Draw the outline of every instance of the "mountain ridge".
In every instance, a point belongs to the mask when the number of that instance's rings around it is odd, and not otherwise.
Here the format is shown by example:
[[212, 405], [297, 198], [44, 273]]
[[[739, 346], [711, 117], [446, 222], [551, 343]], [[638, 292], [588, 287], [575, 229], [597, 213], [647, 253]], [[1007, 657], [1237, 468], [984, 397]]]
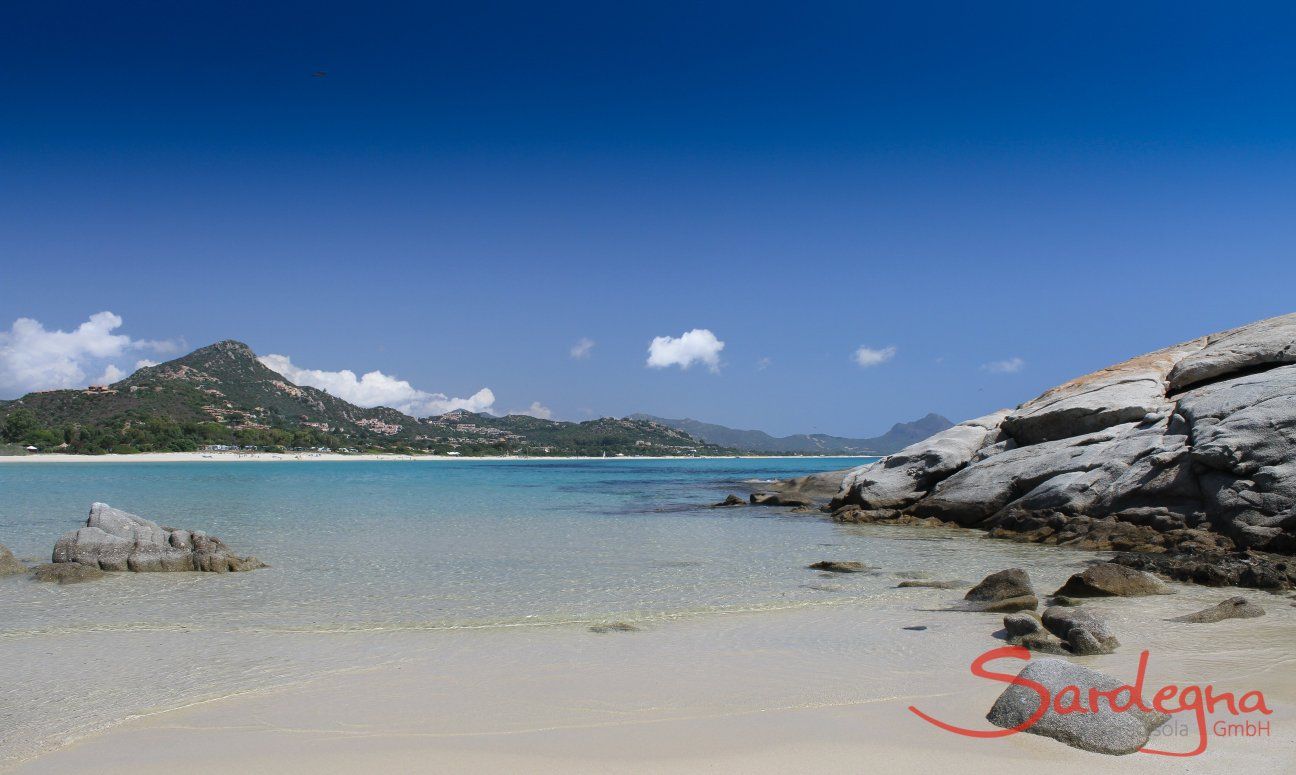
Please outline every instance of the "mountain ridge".
[[663, 418], [644, 413], [635, 413], [631, 418], [656, 422], [684, 431], [701, 440], [750, 452], [810, 454], [886, 455], [954, 426], [952, 422], [939, 414], [932, 413], [912, 422], [895, 424], [884, 435], [868, 438], [851, 438], [822, 434], [795, 434], [783, 437], [776, 437], [763, 431], [738, 429], [688, 418], [678, 419]]
[[188, 451], [214, 445], [282, 449], [346, 449], [472, 455], [495, 454], [560, 455], [661, 455], [732, 454], [734, 450], [700, 442], [682, 431], [648, 421], [604, 417], [577, 423], [540, 419], [522, 415], [496, 416], [459, 411], [419, 419], [389, 407], [360, 407], [314, 387], [295, 384], [263, 363], [247, 344], [228, 338], [164, 363], [144, 367], [112, 385], [36, 392], [0, 404], [0, 440], [43, 450], [94, 454], [107, 452]]

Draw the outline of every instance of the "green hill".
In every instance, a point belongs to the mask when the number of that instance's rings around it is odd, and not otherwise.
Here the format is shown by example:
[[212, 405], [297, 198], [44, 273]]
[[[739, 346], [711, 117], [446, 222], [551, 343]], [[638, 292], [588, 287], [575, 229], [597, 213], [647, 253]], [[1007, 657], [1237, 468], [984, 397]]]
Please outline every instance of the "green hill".
[[315, 388], [295, 385], [260, 362], [248, 345], [228, 339], [159, 365], [147, 367], [108, 387], [34, 392], [14, 401], [0, 402], [0, 442], [35, 446], [44, 451], [86, 453], [196, 450], [212, 444], [289, 450], [314, 448], [482, 454], [589, 455], [643, 454], [662, 455], [722, 454], [732, 451], [699, 442], [684, 432], [650, 421], [607, 418], [579, 423], [561, 422], [522, 416], [497, 417], [460, 411], [420, 420], [388, 407], [362, 408]]

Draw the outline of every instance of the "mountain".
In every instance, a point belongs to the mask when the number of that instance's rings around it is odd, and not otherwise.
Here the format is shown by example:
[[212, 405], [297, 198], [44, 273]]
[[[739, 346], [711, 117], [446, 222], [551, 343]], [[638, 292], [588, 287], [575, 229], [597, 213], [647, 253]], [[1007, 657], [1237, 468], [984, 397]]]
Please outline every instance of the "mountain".
[[362, 408], [315, 388], [296, 385], [263, 364], [246, 344], [229, 339], [200, 349], [180, 358], [140, 370], [110, 386], [36, 392], [0, 404], [0, 441], [37, 447], [43, 450], [87, 453], [192, 450], [209, 445], [234, 445], [287, 450], [311, 448], [418, 451], [471, 455], [517, 453], [539, 455], [651, 454], [656, 455], [728, 454], [734, 451], [698, 441], [684, 432], [646, 420], [607, 418], [575, 423], [516, 416], [498, 417], [461, 411], [419, 419], [387, 407]]
[[659, 423], [683, 431], [700, 440], [749, 452], [764, 453], [876, 455], [889, 454], [951, 427], [953, 423], [939, 414], [931, 413], [913, 422], [895, 424], [886, 434], [871, 438], [849, 438], [820, 434], [801, 434], [777, 438], [763, 431], [735, 429], [691, 419], [665, 419], [646, 414], [633, 414], [631, 418]]

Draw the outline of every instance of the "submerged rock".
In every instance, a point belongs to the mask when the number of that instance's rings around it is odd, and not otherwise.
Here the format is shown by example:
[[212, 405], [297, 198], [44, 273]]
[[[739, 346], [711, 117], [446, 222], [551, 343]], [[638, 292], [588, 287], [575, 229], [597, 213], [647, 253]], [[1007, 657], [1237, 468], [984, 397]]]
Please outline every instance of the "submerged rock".
[[1011, 568], [991, 574], [966, 593], [964, 598], [972, 610], [995, 612], [1008, 612], [1024, 610], [1033, 610], [1038, 606], [1039, 601], [1033, 590], [1028, 574], [1021, 568]]
[[1168, 620], [1174, 622], [1201, 623], [1211, 623], [1234, 618], [1254, 618], [1262, 616], [1266, 613], [1263, 608], [1249, 601], [1245, 597], [1235, 596], [1216, 605], [1191, 614], [1173, 618]]
[[826, 560], [813, 563], [806, 568], [821, 571], [832, 573], [859, 573], [876, 569], [856, 561], [830, 561]]
[[625, 622], [614, 622], [610, 623], [595, 625], [588, 628], [591, 633], [604, 634], [616, 632], [636, 632], [642, 630], [638, 626]]
[[[1052, 700], [1066, 689], [1065, 708], [1075, 686], [1079, 691], [1080, 700], [1089, 709], [1090, 688], [1103, 692], [1114, 692], [1125, 684], [1114, 678], [1060, 659], [1045, 658], [1032, 661], [1017, 675], [1023, 679], [1037, 682], [1048, 689], [1050, 702], [1041, 718], [1022, 731], [1051, 738], [1073, 747], [1097, 753], [1120, 755], [1133, 753], [1145, 746], [1152, 732], [1170, 719], [1169, 715], [1132, 708], [1118, 713], [1107, 696], [1098, 696], [1093, 712], [1061, 714], [1056, 712]], [[1000, 728], [1014, 728], [1026, 723], [1041, 705], [1041, 696], [1025, 685], [1013, 684], [1000, 695], [985, 718]], [[1126, 691], [1118, 694], [1118, 704], [1127, 700]]]
[[13, 555], [12, 551], [0, 543], [0, 576], [11, 575], [26, 572], [27, 567]]
[[771, 506], [800, 507], [804, 507], [812, 505], [807, 501], [779, 493], [762, 492], [760, 493], [752, 493], [748, 499], [751, 505]]
[[896, 588], [922, 588], [945, 589], [957, 589], [972, 586], [972, 582], [961, 580], [929, 580], [922, 579], [902, 581], [898, 584]]
[[71, 562], [64, 563], [53, 563], [40, 565], [33, 569], [33, 579], [42, 582], [56, 582], [60, 584], [76, 583], [98, 579], [106, 576], [105, 572], [97, 566]]
[[85, 527], [66, 533], [58, 539], [52, 556], [53, 564], [79, 563], [107, 571], [132, 571], [136, 572], [181, 571], [234, 572], [253, 570], [267, 566], [254, 557], [238, 557], [219, 539], [199, 530], [191, 531], [163, 527], [151, 521], [100, 503], [94, 503]]
[[1162, 582], [1150, 575], [1126, 566], [1105, 562], [1092, 565], [1080, 573], [1072, 575], [1054, 594], [1071, 597], [1144, 596], [1170, 593], [1170, 591]]

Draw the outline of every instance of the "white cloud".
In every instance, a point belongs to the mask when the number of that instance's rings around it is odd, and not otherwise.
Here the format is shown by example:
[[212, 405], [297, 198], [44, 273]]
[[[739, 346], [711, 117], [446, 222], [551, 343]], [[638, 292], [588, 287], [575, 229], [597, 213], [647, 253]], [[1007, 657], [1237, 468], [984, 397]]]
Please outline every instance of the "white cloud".
[[293, 364], [287, 355], [269, 354], [258, 358], [264, 365], [282, 375], [295, 384], [315, 387], [344, 400], [363, 407], [387, 406], [417, 417], [436, 415], [459, 409], [465, 409], [472, 412], [490, 412], [496, 399], [490, 388], [483, 388], [468, 398], [452, 398], [443, 393], [426, 392], [415, 388], [408, 382], [375, 370], [358, 377], [352, 370], [328, 371], [301, 368]]
[[570, 357], [574, 359], [584, 359], [589, 357], [592, 350], [596, 343], [592, 340], [588, 338], [583, 337], [570, 348]]
[[127, 335], [114, 332], [122, 326], [123, 318], [109, 311], [94, 313], [73, 331], [49, 330], [39, 321], [29, 318], [17, 318], [8, 331], [0, 331], [0, 396], [24, 394], [31, 391], [79, 387], [89, 384], [88, 374], [93, 370], [103, 370], [96, 382], [115, 381], [126, 374], [119, 367], [109, 362], [132, 351], [147, 350], [161, 352], [177, 350], [179, 345], [173, 341], [136, 340]]
[[139, 359], [134, 363], [135, 370], [158, 365], [158, 362], [148, 359]]
[[92, 381], [92, 384], [99, 385], [108, 385], [116, 382], [127, 376], [127, 373], [111, 363], [106, 365], [103, 373], [96, 379]]
[[876, 349], [865, 346], [860, 346], [853, 355], [854, 361], [861, 367], [867, 368], [879, 365], [892, 359], [897, 354], [897, 348], [892, 346]]
[[756, 367], [758, 371], [762, 371], [768, 368], [772, 363], [772, 359], [768, 357], [761, 357], [757, 362]]
[[1021, 371], [1025, 366], [1025, 361], [1021, 358], [1016, 356], [1003, 360], [990, 362], [982, 365], [980, 369], [994, 373], [1016, 373]]
[[718, 373], [720, 365], [719, 355], [725, 346], [709, 329], [693, 329], [676, 338], [667, 336], [654, 338], [649, 346], [648, 367], [663, 368], [678, 366], [682, 369], [687, 369], [695, 363], [705, 364], [713, 373]]
[[547, 420], [553, 419], [553, 413], [551, 409], [542, 405], [540, 402], [536, 401], [531, 404], [529, 408], [520, 410], [513, 410], [508, 413], [511, 415], [524, 415]]

